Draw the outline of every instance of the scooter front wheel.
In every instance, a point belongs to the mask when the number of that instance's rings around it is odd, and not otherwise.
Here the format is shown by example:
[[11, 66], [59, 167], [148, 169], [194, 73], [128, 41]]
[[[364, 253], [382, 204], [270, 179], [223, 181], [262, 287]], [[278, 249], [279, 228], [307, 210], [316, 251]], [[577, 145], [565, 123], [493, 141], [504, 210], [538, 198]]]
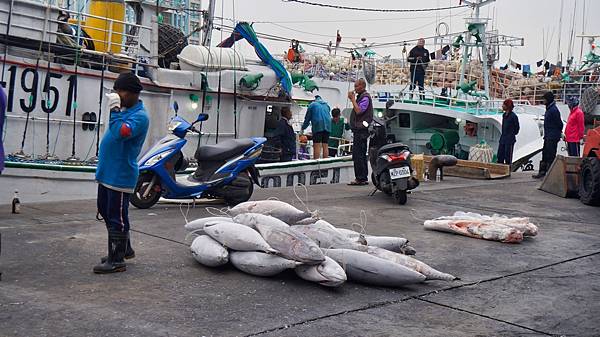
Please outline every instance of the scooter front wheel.
[[135, 189], [130, 198], [130, 203], [137, 208], [142, 209], [147, 209], [151, 207], [159, 201], [161, 195], [160, 182], [158, 176], [151, 172], [145, 172], [141, 174], [140, 173]]

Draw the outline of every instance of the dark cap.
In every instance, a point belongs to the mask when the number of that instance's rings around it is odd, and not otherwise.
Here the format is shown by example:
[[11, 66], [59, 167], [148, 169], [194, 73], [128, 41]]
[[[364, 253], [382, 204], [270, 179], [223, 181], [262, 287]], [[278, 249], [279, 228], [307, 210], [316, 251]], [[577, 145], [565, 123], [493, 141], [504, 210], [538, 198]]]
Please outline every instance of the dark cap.
[[136, 75], [130, 72], [126, 73], [121, 73], [114, 83], [113, 88], [115, 90], [122, 90], [134, 93], [142, 92], [143, 88], [139, 79]]

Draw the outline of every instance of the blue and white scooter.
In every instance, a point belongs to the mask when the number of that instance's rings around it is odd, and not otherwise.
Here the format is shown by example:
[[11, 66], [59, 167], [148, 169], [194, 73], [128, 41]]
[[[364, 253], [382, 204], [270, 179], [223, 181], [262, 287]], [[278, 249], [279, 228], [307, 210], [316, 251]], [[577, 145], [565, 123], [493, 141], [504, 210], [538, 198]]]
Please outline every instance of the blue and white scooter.
[[145, 153], [139, 161], [139, 178], [134, 192], [131, 196], [130, 201], [135, 207], [145, 209], [153, 206], [161, 196], [172, 199], [215, 198], [223, 198], [228, 205], [234, 205], [248, 200], [253, 192], [253, 183], [258, 184], [258, 173], [254, 165], [261, 153], [266, 138], [231, 139], [214, 145], [207, 145], [199, 146], [194, 156], [198, 163], [198, 168], [194, 173], [187, 175], [176, 175], [177, 172], [183, 172], [189, 164], [183, 155], [182, 148], [188, 141], [184, 138], [188, 132], [202, 133], [193, 126], [198, 122], [202, 123], [208, 119], [208, 115], [201, 113], [193, 124], [178, 116], [174, 117], [170, 123], [168, 129], [172, 134], [166, 136]]

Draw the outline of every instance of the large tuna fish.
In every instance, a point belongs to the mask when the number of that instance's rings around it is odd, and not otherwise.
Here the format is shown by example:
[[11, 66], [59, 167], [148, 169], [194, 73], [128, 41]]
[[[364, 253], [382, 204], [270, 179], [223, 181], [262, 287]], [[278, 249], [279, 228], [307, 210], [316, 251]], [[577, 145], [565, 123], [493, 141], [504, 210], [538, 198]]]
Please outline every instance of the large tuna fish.
[[320, 248], [308, 237], [290, 227], [275, 227], [259, 223], [256, 224], [257, 229], [268, 244], [274, 249], [278, 251], [280, 255], [286, 258], [308, 264], [317, 264], [323, 262], [325, 258]]
[[379, 247], [369, 246], [368, 249], [368, 253], [374, 256], [376, 256], [407, 267], [425, 276], [427, 280], [442, 280], [451, 281], [459, 279], [451, 274], [441, 272], [418, 260], [409, 256], [387, 250]]
[[214, 267], [226, 264], [229, 256], [228, 251], [218, 242], [206, 235], [202, 235], [195, 238], [190, 247], [192, 255], [200, 264], [211, 267]]
[[352, 249], [362, 251], [367, 251], [367, 247], [357, 242], [350, 239], [338, 232], [335, 228], [333, 229], [321, 223], [321, 219], [314, 224], [310, 225], [301, 225], [293, 226], [293, 229], [302, 233], [311, 239], [321, 248], [341, 248]]
[[348, 249], [323, 249], [324, 253], [342, 266], [345, 270], [349, 280], [353, 280], [367, 284], [396, 287], [411, 284], [423, 282], [425, 280], [425, 276], [411, 269], [396, 263], [371, 255], [367, 253]]
[[435, 220], [467, 220], [475, 222], [480, 222], [486, 224], [495, 224], [502, 225], [517, 229], [522, 232], [524, 236], [536, 236], [538, 232], [538, 227], [530, 222], [529, 218], [525, 217], [520, 217], [508, 218], [508, 217], [495, 214], [491, 216], [483, 215], [477, 213], [456, 211], [453, 216], [440, 217]]
[[210, 217], [200, 218], [189, 222], [184, 226], [186, 230], [191, 231], [199, 231], [196, 233], [199, 233], [204, 227], [208, 222], [217, 222], [221, 221], [232, 222], [234, 221], [229, 217], [219, 216], [212, 216], [214, 217]]
[[300, 262], [290, 260], [274, 255], [258, 252], [239, 252], [233, 251], [230, 255], [230, 261], [236, 268], [246, 273], [258, 276], [273, 276], [287, 269], [291, 269], [301, 264]]
[[250, 227], [256, 229], [256, 224], [261, 223], [265, 225], [279, 227], [284, 227], [286, 228], [290, 226], [286, 223], [274, 217], [257, 213], [243, 213], [238, 215], [233, 218], [234, 222], [242, 224]]
[[307, 221], [308, 218], [314, 218], [313, 222], [317, 220], [315, 215], [311, 213], [302, 211], [287, 203], [276, 200], [262, 200], [258, 201], [249, 201], [241, 203], [230, 209], [229, 213], [232, 217], [244, 213], [258, 213], [271, 216], [279, 219], [290, 225], [296, 224], [299, 221]]
[[258, 232], [247, 226], [231, 222], [210, 222], [205, 225], [204, 230], [208, 235], [228, 248], [239, 251], [261, 251], [274, 253], [278, 252], [269, 246], [269, 245]]
[[364, 245], [374, 246], [386, 249], [395, 252], [401, 253], [407, 255], [415, 255], [416, 251], [412, 246], [408, 245], [408, 240], [404, 238], [400, 237], [381, 236], [377, 236], [362, 234], [352, 230], [341, 228], [335, 228], [342, 234], [354, 241], [357, 241]]
[[302, 279], [318, 283], [324, 286], [333, 287], [337, 287], [343, 284], [347, 279], [345, 271], [339, 264], [329, 257], [325, 256], [325, 261], [317, 265], [302, 265], [295, 268], [296, 274]]

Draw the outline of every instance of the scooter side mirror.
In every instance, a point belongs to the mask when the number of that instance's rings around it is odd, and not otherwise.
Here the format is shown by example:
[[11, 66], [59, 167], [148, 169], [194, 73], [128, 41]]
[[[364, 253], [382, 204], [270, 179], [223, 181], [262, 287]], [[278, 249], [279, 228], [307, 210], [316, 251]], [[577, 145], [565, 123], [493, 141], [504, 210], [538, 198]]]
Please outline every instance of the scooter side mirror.
[[202, 122], [208, 120], [209, 116], [208, 114], [204, 113], [200, 113], [197, 118], [196, 121], [197, 122]]
[[173, 105], [173, 109], [175, 112], [175, 114], [177, 114], [179, 109], [179, 106], [176, 100], [175, 102], [174, 100]]

